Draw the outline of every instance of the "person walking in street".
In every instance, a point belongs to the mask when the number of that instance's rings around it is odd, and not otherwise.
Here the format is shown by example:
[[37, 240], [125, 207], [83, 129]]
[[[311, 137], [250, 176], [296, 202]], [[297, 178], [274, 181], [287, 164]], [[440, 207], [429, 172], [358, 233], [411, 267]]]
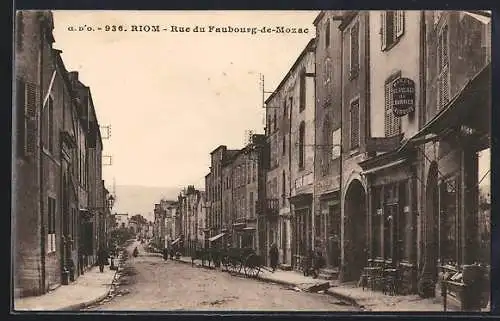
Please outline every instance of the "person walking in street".
[[104, 248], [102, 247], [100, 247], [98, 253], [98, 261], [99, 269], [101, 273], [104, 271], [104, 266], [107, 259], [107, 254]]
[[278, 264], [278, 258], [279, 252], [278, 254], [278, 249], [275, 243], [274, 242], [271, 246], [269, 254], [270, 258], [270, 263], [272, 270], [272, 272], [275, 272]]

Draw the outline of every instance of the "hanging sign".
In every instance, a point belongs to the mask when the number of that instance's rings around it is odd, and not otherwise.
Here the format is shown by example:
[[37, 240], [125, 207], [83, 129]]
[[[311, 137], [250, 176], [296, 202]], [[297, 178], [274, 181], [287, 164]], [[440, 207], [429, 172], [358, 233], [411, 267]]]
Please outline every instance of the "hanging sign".
[[401, 117], [414, 111], [415, 109], [415, 85], [414, 81], [408, 78], [398, 78], [393, 82], [392, 87], [392, 92], [393, 112], [396, 117]]

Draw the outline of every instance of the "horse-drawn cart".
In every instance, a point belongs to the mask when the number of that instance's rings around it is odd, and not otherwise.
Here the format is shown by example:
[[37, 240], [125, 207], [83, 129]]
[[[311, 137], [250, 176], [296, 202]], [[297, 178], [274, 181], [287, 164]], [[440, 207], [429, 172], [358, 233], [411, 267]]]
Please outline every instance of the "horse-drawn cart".
[[198, 259], [202, 261], [202, 266], [205, 266], [205, 262], [208, 262], [209, 268], [212, 261], [216, 267], [222, 265], [223, 269], [231, 273], [239, 273], [243, 272], [248, 277], [257, 277], [261, 270], [265, 269], [262, 264], [263, 260], [261, 256], [257, 254], [252, 248], [230, 248], [222, 249], [212, 248], [210, 249], [200, 249], [196, 250], [194, 255], [192, 258], [192, 264], [194, 264], [194, 260]]

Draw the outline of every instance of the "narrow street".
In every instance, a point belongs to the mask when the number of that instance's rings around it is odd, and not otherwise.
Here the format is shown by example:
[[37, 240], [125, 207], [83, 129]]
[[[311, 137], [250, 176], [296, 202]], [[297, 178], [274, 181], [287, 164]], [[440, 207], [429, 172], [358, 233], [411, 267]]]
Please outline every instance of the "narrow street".
[[121, 310], [211, 310], [286, 310], [341, 311], [356, 311], [354, 307], [347, 305], [333, 297], [323, 294], [299, 292], [281, 285], [273, 284], [231, 275], [224, 272], [193, 267], [186, 264], [170, 260], [164, 261], [160, 255], [145, 252], [142, 247], [138, 247], [140, 252], [137, 258], [131, 256], [133, 245], [128, 248], [130, 257], [125, 265], [124, 272], [120, 284], [115, 291], [116, 295], [109, 301], [104, 301], [92, 307], [87, 308], [86, 311], [108, 310], [112, 311]]

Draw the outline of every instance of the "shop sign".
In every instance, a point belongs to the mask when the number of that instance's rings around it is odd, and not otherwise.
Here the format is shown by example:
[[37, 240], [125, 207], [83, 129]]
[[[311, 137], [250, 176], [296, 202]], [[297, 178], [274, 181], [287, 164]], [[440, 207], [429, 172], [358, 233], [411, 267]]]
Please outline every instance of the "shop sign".
[[414, 112], [415, 108], [415, 85], [414, 81], [408, 78], [398, 78], [393, 82], [392, 87], [393, 112], [396, 117], [401, 117], [407, 114]]

